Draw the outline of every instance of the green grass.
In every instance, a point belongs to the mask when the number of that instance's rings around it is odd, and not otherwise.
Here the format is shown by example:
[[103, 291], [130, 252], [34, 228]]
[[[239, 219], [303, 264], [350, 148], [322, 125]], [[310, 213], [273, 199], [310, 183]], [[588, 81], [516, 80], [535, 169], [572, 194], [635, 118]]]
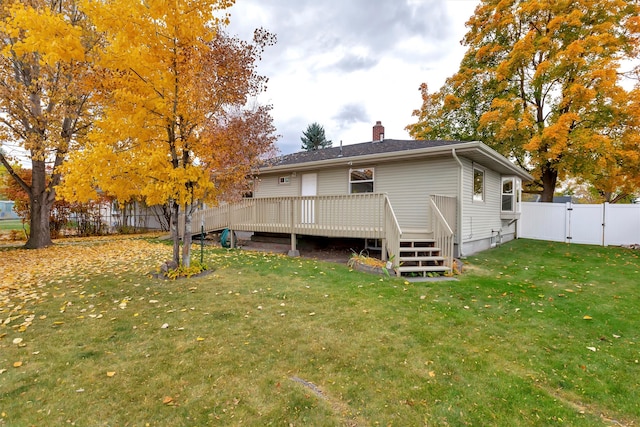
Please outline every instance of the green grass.
[[[136, 273], [127, 265], [110, 265], [102, 272], [69, 269], [40, 281], [39, 298], [27, 298], [22, 308], [0, 287], [0, 325], [7, 316], [13, 318], [0, 328], [0, 425], [157, 426], [242, 425], [340, 426], [345, 425], [577, 425], [581, 426], [630, 425], [640, 424], [640, 315], [640, 261], [635, 251], [522, 240], [470, 257], [459, 281], [414, 283], [352, 271], [342, 265], [236, 250], [207, 249], [204, 261], [216, 270], [207, 276], [177, 281], [159, 281]], [[70, 245], [68, 251], [87, 249]]]
[[23, 228], [22, 220], [18, 219], [2, 219], [4, 220], [0, 220], [0, 230], [22, 230]]

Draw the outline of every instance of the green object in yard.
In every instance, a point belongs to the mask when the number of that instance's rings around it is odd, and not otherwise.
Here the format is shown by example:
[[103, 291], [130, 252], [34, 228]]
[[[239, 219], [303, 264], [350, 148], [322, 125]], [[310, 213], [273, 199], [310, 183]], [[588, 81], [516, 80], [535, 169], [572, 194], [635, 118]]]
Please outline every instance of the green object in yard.
[[228, 229], [224, 229], [221, 234], [220, 237], [220, 242], [223, 248], [230, 248], [231, 244], [230, 237], [230, 230]]

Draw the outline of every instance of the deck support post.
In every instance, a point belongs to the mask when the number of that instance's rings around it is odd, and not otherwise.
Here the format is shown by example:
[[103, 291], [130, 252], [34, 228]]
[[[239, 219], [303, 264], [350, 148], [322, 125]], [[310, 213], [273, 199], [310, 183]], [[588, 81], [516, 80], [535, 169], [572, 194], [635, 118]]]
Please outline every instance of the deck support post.
[[387, 260], [386, 239], [382, 238], [381, 241], [381, 257], [382, 261], [387, 261]]
[[296, 234], [292, 232], [291, 237], [291, 250], [289, 250], [288, 255], [288, 256], [293, 257], [299, 257], [301, 253], [297, 250], [296, 241]]
[[234, 248], [236, 247], [235, 234], [233, 230], [231, 229], [229, 229], [229, 234], [230, 248]]

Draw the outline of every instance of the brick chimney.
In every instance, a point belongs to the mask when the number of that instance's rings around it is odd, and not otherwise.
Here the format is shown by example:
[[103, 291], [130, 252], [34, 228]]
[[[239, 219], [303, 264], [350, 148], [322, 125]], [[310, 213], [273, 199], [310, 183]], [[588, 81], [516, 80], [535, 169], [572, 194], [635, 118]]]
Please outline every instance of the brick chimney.
[[376, 121], [376, 123], [373, 127], [373, 140], [374, 142], [379, 141], [383, 141], [384, 139], [384, 127], [381, 123], [381, 121]]

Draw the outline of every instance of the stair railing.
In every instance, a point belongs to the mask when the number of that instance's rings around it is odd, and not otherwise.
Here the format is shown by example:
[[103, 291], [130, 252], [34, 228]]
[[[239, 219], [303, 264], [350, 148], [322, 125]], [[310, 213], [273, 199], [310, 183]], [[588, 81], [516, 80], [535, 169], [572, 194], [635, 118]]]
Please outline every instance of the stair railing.
[[454, 233], [437, 204], [435, 200], [432, 197], [430, 200], [432, 229], [434, 234], [434, 239], [437, 246], [442, 250], [442, 255], [445, 259], [445, 265], [451, 269], [453, 269], [454, 239]]
[[[394, 264], [399, 262], [400, 243], [401, 235], [402, 233], [395, 213], [387, 196], [385, 194], [385, 244], [382, 250], [386, 249], [389, 261], [393, 264], [393, 268], [398, 266]], [[401, 276], [398, 270], [396, 272], [397, 276]], [[383, 252], [383, 260], [385, 254]]]

